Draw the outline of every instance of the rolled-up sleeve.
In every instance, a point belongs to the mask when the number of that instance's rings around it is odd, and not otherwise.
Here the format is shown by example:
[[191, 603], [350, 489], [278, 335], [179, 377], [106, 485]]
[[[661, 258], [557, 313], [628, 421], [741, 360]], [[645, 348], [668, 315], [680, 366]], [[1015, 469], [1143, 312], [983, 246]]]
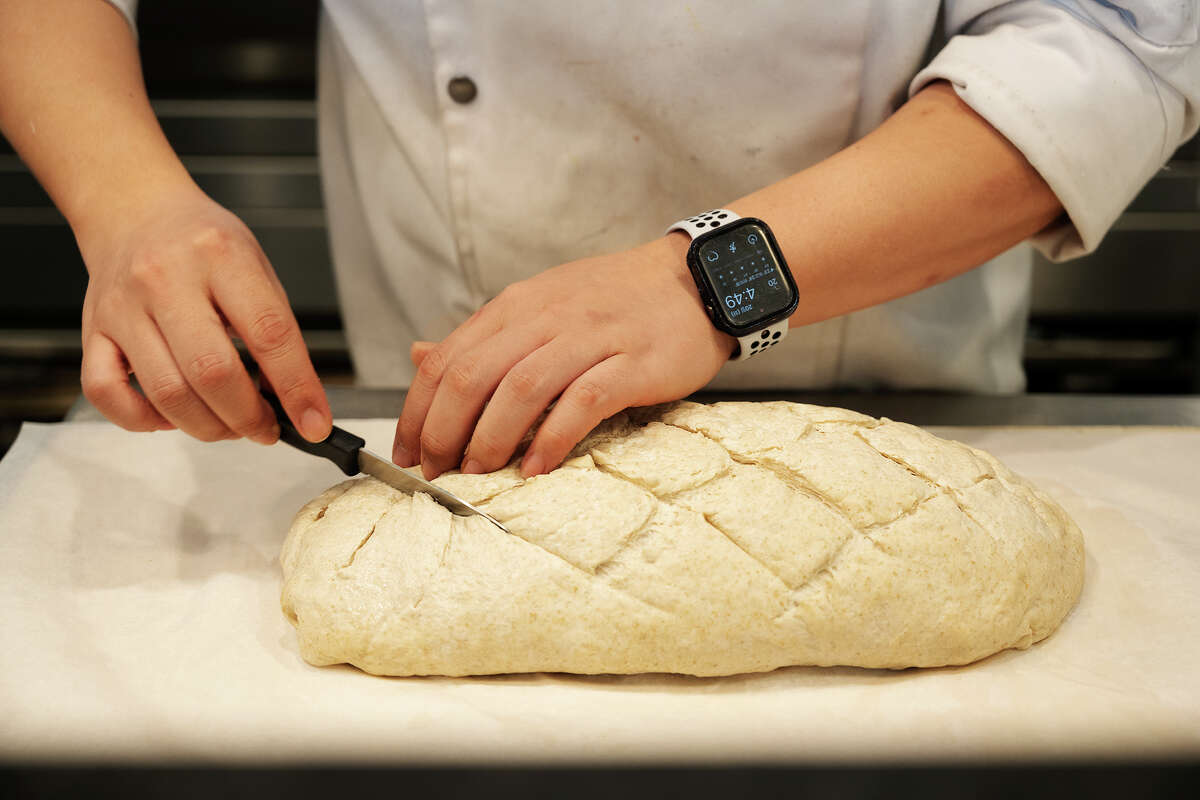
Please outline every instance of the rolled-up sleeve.
[[910, 95], [934, 80], [949, 80], [961, 98], [1019, 149], [1055, 192], [1070, 218], [1036, 235], [1033, 243], [1048, 257], [1060, 261], [1092, 251], [1135, 195], [1200, 124], [1200, 51], [1196, 0], [1148, 0], [1119, 3], [1096, 0], [1023, 1], [1000, 4], [976, 1], [946, 3], [947, 44], [911, 82]]
[[138, 0], [103, 0], [117, 9], [126, 19], [136, 36], [136, 13]]

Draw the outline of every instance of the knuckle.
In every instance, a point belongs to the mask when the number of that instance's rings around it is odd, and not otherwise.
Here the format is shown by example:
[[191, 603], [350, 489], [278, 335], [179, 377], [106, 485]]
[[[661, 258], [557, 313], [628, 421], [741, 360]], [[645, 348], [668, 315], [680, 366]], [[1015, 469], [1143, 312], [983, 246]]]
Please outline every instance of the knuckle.
[[603, 328], [615, 323], [615, 315], [610, 311], [606, 309], [591, 307], [585, 307], [582, 311], [583, 323], [590, 328]]
[[608, 389], [602, 384], [590, 379], [581, 379], [572, 387], [571, 396], [572, 402], [580, 408], [590, 412], [602, 409], [606, 406], [610, 394]]
[[470, 457], [477, 460], [489, 470], [494, 469], [506, 462], [508, 457], [511, 453], [511, 448], [506, 452], [506, 443], [494, 435], [483, 431], [477, 430], [472, 439], [468, 449]]
[[509, 284], [502, 289], [488, 305], [498, 308], [513, 304], [523, 305], [523, 300], [528, 293], [522, 281]]
[[144, 296], [157, 294], [162, 291], [167, 281], [168, 273], [165, 258], [159, 253], [152, 251], [136, 254], [130, 262], [128, 275], [132, 288]]
[[276, 357], [287, 354], [294, 345], [296, 331], [293, 323], [287, 316], [275, 310], [264, 310], [254, 316], [249, 328], [250, 339], [261, 353], [269, 357]]
[[117, 292], [107, 292], [98, 297], [95, 301], [93, 308], [93, 320], [103, 329], [115, 321], [127, 316], [127, 311], [122, 301], [122, 296]]
[[539, 432], [540, 445], [546, 450], [553, 453], [567, 453], [573, 448], [578, 440], [557, 427], [544, 426]]
[[472, 395], [479, 385], [480, 379], [479, 370], [473, 360], [459, 359], [446, 370], [444, 377], [444, 382], [451, 391], [458, 396], [463, 397]]
[[407, 446], [415, 442], [419, 442], [419, 438], [421, 433], [421, 428], [419, 422], [412, 418], [402, 415], [399, 420], [397, 428], [399, 440]]
[[417, 373], [418, 380], [428, 383], [437, 383], [446, 370], [446, 358], [444, 353], [439, 347], [435, 347], [426, 354], [419, 367]]
[[237, 237], [227, 228], [216, 225], [205, 226], [195, 233], [191, 240], [192, 246], [196, 252], [207, 258], [217, 261], [228, 260], [233, 254], [236, 244]]
[[113, 404], [119, 387], [115, 381], [94, 375], [85, 367], [81, 372], [80, 380], [82, 393], [96, 408], [103, 411]]
[[221, 354], [213, 353], [204, 353], [192, 359], [189, 368], [195, 385], [202, 390], [216, 390], [226, 387], [235, 378], [239, 364], [235, 364], [232, 358]]
[[454, 449], [447, 440], [435, 433], [427, 429], [421, 432], [420, 440], [422, 456], [427, 455], [437, 458], [446, 458], [454, 455]]
[[530, 370], [526, 368], [516, 367], [507, 375], [508, 390], [515, 401], [523, 405], [529, 404], [535, 401], [540, 395], [542, 384], [541, 374]]
[[283, 379], [272, 379], [272, 387], [276, 395], [284, 406], [288, 408], [310, 405], [313, 399], [310, 392], [310, 384], [301, 378], [296, 376]]
[[155, 406], [168, 415], [184, 411], [192, 405], [193, 396], [190, 388], [180, 375], [168, 374], [154, 377], [143, 387], [147, 396]]
[[243, 436], [252, 436], [269, 431], [271, 426], [268, 418], [257, 409], [251, 409], [243, 416], [231, 422], [229, 427], [237, 434]]

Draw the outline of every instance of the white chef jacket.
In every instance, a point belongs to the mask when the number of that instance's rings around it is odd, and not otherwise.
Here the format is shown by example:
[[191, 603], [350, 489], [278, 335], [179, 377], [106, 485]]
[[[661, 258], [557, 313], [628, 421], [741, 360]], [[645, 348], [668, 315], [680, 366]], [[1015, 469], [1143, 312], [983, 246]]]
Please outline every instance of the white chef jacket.
[[[940, 5], [929, 0], [843, 0], [837, 3], [753, 2], [624, 3], [607, 0], [492, 2], [485, 0], [325, 0], [319, 42], [319, 142], [335, 270], [356, 372], [362, 384], [407, 386], [414, 374], [407, 353], [413, 339], [440, 340], [507, 285], [566, 261], [629, 247], [656, 237], [673, 221], [722, 204], [825, 159], [875, 128], [908, 96], [935, 79], [949, 80], [963, 99], [1019, 148], [1064, 204], [1069, 218], [1036, 236], [1033, 243], [1054, 260], [1091, 251], [1134, 195], [1199, 124], [1200, 57], [1197, 0], [1010, 2], [947, 0], [941, 13], [948, 43], [926, 64]], [[1024, 387], [1020, 360], [1029, 300], [1030, 250], [1021, 246], [955, 279], [875, 307], [796, 329], [770, 354], [724, 366], [713, 388], [896, 387], [1012, 392]], [[457, 103], [446, 89], [455, 76], [468, 76], [479, 89], [473, 102]]]

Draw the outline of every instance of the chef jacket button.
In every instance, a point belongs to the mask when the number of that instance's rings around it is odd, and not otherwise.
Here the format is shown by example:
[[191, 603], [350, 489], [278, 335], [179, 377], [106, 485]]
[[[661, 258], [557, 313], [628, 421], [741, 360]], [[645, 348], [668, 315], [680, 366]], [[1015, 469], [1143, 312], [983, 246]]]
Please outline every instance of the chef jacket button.
[[447, 89], [449, 96], [456, 102], [462, 104], [467, 104], [473, 101], [476, 97], [478, 92], [476, 84], [471, 78], [464, 76], [455, 76], [448, 82]]

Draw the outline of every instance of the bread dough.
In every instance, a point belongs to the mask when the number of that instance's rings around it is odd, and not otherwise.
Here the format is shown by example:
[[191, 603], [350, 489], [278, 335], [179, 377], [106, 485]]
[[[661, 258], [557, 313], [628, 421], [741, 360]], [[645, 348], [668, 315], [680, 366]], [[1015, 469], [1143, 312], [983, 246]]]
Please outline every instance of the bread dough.
[[370, 478], [352, 479], [328, 490], [299, 510], [283, 548], [283, 610], [298, 632], [301, 654], [314, 665], [348, 662], [370, 673], [390, 675], [469, 675], [547, 671], [590, 673], [672, 672], [706, 676], [771, 670], [786, 665], [847, 665], [889, 668], [966, 664], [1006, 648], [1025, 648], [1053, 632], [1077, 600], [1083, 581], [1083, 544], [1079, 529], [1057, 504], [988, 454], [906, 424], [839, 409], [781, 402], [682, 404], [620, 413], [593, 431], [558, 470], [523, 481], [515, 464], [485, 475], [446, 474], [435, 481], [504, 521], [512, 536], [479, 517], [455, 517], [422, 493], [411, 497]]

